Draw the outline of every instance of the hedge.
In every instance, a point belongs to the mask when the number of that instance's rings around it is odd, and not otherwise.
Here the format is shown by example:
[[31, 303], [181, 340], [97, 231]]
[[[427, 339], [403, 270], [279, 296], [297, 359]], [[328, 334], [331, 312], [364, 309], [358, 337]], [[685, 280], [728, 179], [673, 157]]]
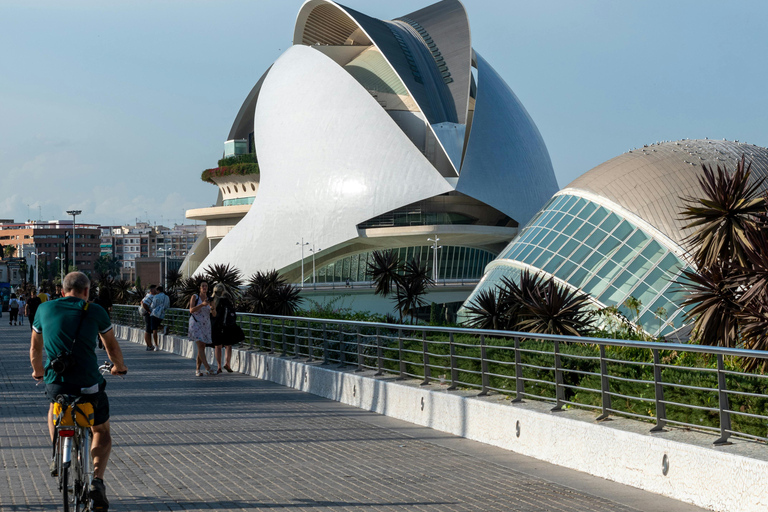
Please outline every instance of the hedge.
[[243, 176], [253, 174], [259, 174], [259, 167], [257, 163], [239, 163], [237, 164], [204, 170], [201, 176], [202, 180], [209, 183], [214, 184], [213, 178], [217, 177], [234, 176]]

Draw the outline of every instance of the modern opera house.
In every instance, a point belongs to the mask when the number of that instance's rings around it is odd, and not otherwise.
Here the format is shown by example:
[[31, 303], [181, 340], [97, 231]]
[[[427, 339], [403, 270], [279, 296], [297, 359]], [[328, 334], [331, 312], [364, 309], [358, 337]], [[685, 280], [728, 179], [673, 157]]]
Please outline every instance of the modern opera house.
[[397, 249], [401, 256], [417, 256], [431, 268], [433, 259], [429, 239], [439, 238], [438, 279], [480, 279], [485, 268], [558, 189], [548, 151], [533, 121], [508, 85], [472, 46], [467, 12], [458, 0], [445, 0], [390, 21], [376, 19], [328, 0], [309, 0], [302, 5], [296, 20], [292, 46], [263, 74], [246, 98], [236, 116], [225, 146], [225, 156], [252, 155], [259, 171], [242, 174], [213, 169], [208, 178], [220, 188], [216, 206], [188, 211], [188, 218], [206, 220], [206, 232], [193, 249], [190, 266], [198, 271], [217, 263], [233, 264], [246, 275], [275, 268], [292, 282], [310, 281], [311, 271], [301, 260], [315, 255], [317, 282], [364, 281], [369, 254], [376, 249]]
[[465, 304], [473, 300], [480, 290], [496, 288], [503, 276], [516, 280], [523, 269], [553, 277], [562, 285], [588, 293], [596, 307], [617, 306], [626, 317], [635, 319], [623, 304], [630, 296], [640, 300], [639, 322], [647, 333], [666, 335], [681, 328], [686, 321], [681, 305], [683, 293], [675, 283], [684, 268], [693, 267], [683, 242], [687, 235], [681, 215], [684, 204], [683, 197], [701, 197], [702, 193], [697, 180], [702, 174], [702, 165], [725, 167], [732, 172], [743, 154], [752, 165], [752, 176], [755, 180], [768, 177], [768, 149], [738, 142], [706, 140], [681, 140], [650, 145], [627, 152], [592, 169], [555, 194], [487, 268], [483, 279]]

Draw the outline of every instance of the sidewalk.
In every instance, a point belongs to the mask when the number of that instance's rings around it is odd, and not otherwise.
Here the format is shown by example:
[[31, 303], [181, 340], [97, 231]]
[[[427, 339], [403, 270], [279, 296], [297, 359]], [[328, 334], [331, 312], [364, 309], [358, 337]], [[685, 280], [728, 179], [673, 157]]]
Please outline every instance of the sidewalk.
[[[239, 374], [195, 377], [193, 361], [164, 352], [147, 352], [139, 345], [121, 342], [130, 374], [124, 379], [108, 376], [114, 447], [105, 481], [113, 510], [263, 510], [282, 509], [294, 511], [510, 511], [695, 511], [699, 508], [484, 445], [364, 411]], [[47, 475], [48, 442], [44, 419], [47, 404], [40, 388], [33, 385], [28, 356], [30, 327], [12, 327], [0, 322], [0, 511], [60, 510], [54, 479]]]

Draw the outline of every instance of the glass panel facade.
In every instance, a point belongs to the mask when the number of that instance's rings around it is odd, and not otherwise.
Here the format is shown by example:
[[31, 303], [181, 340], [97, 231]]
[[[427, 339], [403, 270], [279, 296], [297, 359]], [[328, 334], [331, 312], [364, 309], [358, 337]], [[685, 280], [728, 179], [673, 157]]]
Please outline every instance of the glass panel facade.
[[[444, 246], [438, 250], [438, 279], [473, 280], [481, 278], [486, 266], [495, 259], [495, 254], [487, 251], [468, 247]], [[348, 279], [353, 282], [369, 281], [367, 274], [368, 263], [372, 261], [371, 251], [346, 257], [316, 269], [316, 279], [318, 283], [344, 282]], [[403, 263], [415, 257], [425, 264], [431, 275], [433, 264], [433, 246], [418, 246], [393, 249]], [[305, 257], [304, 263], [305, 267], [304, 272], [305, 282], [312, 283], [312, 262], [311, 257]]]
[[[640, 322], [647, 331], [655, 335], [661, 327], [661, 334], [668, 333], [684, 324], [684, 314], [679, 305], [682, 299], [674, 282], [686, 264], [644, 230], [604, 207], [582, 198], [565, 194], [552, 199], [541, 213], [520, 231], [519, 236], [501, 253], [500, 258], [523, 263], [551, 274], [588, 293], [604, 305], [617, 305], [630, 319], [634, 316], [622, 306], [628, 297], [633, 296], [641, 301]], [[473, 294], [484, 288], [495, 287], [503, 276], [519, 275], [519, 267], [501, 265], [491, 272]]]

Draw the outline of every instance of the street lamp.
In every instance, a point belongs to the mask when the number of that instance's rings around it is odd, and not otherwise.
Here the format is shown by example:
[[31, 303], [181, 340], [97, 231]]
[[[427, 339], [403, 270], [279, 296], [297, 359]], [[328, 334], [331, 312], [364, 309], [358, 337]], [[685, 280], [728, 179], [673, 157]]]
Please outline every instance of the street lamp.
[[39, 285], [38, 281], [39, 279], [39, 257], [44, 255], [47, 253], [43, 252], [39, 253], [34, 252], [30, 253], [35, 256], [35, 291], [38, 292], [39, 290]]
[[432, 244], [433, 254], [433, 279], [435, 283], [437, 283], [438, 277], [438, 263], [437, 250], [443, 247], [437, 245], [440, 239], [437, 237], [433, 238], [435, 239], [429, 238], [427, 240], [434, 243]]
[[72, 263], [74, 267], [77, 267], [76, 260], [76, 243], [75, 228], [76, 216], [81, 214], [83, 210], [68, 210], [66, 213], [69, 215], [73, 216], [73, 225], [72, 229], [73, 237], [72, 235], [73, 241], [73, 248], [72, 252], [73, 256], [73, 260]]
[[167, 256], [168, 248], [167, 250], [165, 239], [164, 242], [164, 247], [162, 248], [158, 248], [157, 251], [162, 251], [164, 255], [164, 264], [163, 283], [164, 288], [167, 288]]
[[309, 245], [309, 242], [304, 242], [303, 238], [302, 236], [301, 242], [296, 242], [296, 245], [300, 245], [301, 247], [301, 286], [303, 289], [304, 285], [304, 247], [305, 245]]
[[313, 271], [312, 275], [313, 289], [316, 289], [316, 283], [315, 262], [315, 256], [316, 252], [318, 252], [322, 250], [319, 246], [316, 250], [313, 242], [311, 250], [312, 254], [312, 267]]
[[63, 265], [63, 258], [62, 258], [58, 256], [54, 258], [60, 261], [60, 276], [62, 287], [63, 285], [64, 274]]

